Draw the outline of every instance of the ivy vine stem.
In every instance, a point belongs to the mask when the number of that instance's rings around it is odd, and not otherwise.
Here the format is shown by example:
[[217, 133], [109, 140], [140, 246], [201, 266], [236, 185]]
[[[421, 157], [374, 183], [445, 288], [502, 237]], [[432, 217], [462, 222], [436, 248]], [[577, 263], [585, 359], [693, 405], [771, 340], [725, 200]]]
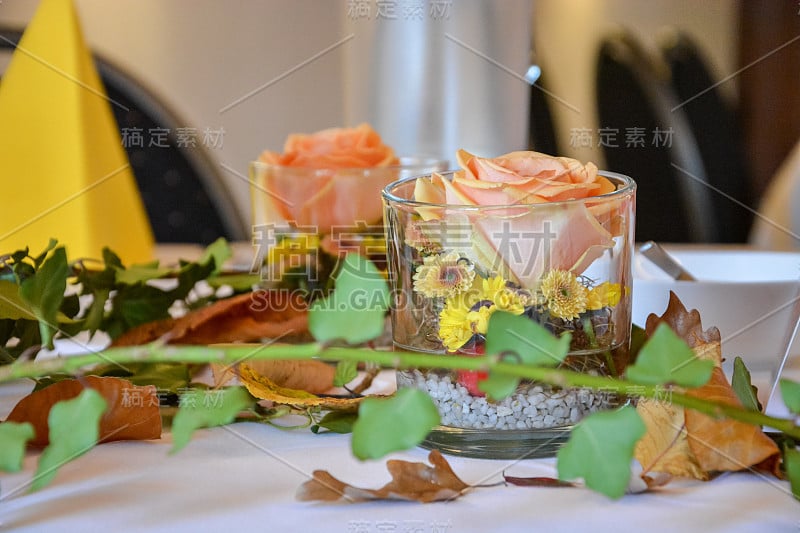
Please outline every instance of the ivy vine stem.
[[34, 378], [61, 373], [76, 374], [96, 364], [114, 364], [122, 366], [132, 363], [181, 363], [185, 364], [214, 363], [232, 365], [252, 360], [299, 359], [319, 358], [330, 361], [368, 361], [387, 367], [402, 368], [454, 369], [495, 371], [521, 378], [538, 381], [557, 386], [594, 389], [624, 395], [665, 400], [666, 395], [671, 403], [694, 410], [715, 418], [727, 418], [758, 426], [768, 426], [800, 440], [800, 428], [792, 420], [773, 417], [737, 406], [701, 399], [676, 390], [669, 390], [663, 385], [646, 385], [615, 378], [589, 375], [569, 370], [507, 363], [493, 356], [467, 357], [410, 352], [373, 350], [351, 347], [332, 347], [317, 343], [294, 345], [276, 345], [172, 346], [158, 344], [130, 347], [111, 348], [100, 352], [35, 361], [20, 361], [0, 367], [0, 383], [26, 378]]

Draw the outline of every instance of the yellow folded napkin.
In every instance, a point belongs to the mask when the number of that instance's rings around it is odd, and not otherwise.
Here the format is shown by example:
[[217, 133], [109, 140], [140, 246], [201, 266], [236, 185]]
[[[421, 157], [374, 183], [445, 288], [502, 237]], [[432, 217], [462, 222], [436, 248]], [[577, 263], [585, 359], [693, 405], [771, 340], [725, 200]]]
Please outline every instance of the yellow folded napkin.
[[32, 251], [41, 250], [52, 236], [67, 246], [70, 257], [99, 257], [102, 246], [110, 246], [127, 262], [147, 261], [153, 256], [153, 237], [110, 106], [117, 105], [108, 99], [83, 38], [72, 0], [43, 0], [27, 28], [0, 83], [0, 231], [0, 254], [29, 246]]

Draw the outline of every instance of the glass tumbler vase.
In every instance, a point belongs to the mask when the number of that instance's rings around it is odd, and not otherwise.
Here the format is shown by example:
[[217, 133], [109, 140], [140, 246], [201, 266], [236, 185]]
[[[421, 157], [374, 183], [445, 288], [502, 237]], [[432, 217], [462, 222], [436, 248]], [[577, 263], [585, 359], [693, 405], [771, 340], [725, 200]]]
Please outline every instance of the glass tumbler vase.
[[[558, 336], [571, 334], [569, 352], [560, 367], [594, 375], [617, 375], [624, 370], [630, 341], [631, 323], [631, 267], [634, 238], [635, 184], [629, 177], [609, 172], [599, 173], [614, 186], [612, 191], [596, 196], [555, 202], [505, 205], [466, 205], [430, 202], [429, 190], [434, 180], [453, 180], [453, 173], [423, 175], [399, 180], [387, 186], [382, 193], [390, 277], [394, 298], [391, 314], [394, 349], [438, 354], [482, 356], [488, 319], [499, 310], [526, 317]], [[398, 387], [415, 387], [427, 392], [439, 410], [441, 422], [421, 445], [449, 453], [482, 458], [523, 458], [552, 456], [568, 437], [572, 426], [591, 412], [617, 407], [621, 400], [613, 391], [557, 386], [523, 379], [511, 395], [498, 401], [488, 397], [480, 390], [480, 382], [488, 377], [484, 372], [413, 368], [397, 372]]]
[[432, 158], [400, 157], [397, 165], [350, 168], [282, 166], [258, 161], [250, 163], [250, 187], [253, 239], [256, 253], [252, 271], [261, 274], [261, 288], [269, 290], [291, 290], [309, 300], [331, 289], [333, 285], [332, 276], [341, 256], [349, 252], [357, 252], [368, 257], [384, 268], [386, 264], [384, 232], [382, 222], [381, 190], [393, 181], [424, 173], [445, 170], [448, 162]]

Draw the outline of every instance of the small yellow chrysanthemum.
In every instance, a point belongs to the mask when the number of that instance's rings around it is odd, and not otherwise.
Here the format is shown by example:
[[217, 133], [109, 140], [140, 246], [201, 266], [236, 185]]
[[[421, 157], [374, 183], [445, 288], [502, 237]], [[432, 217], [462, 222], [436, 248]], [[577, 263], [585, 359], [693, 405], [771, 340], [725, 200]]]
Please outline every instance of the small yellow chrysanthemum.
[[444, 307], [439, 316], [439, 337], [447, 350], [452, 352], [458, 350], [475, 334], [486, 334], [488, 330], [488, 323], [491, 316], [495, 311], [500, 310], [521, 315], [524, 311], [524, 302], [529, 295], [520, 294], [506, 286], [506, 282], [501, 276], [487, 279], [475, 279], [468, 291], [462, 292], [447, 299]]
[[613, 284], [609, 282], [605, 282], [589, 290], [587, 297], [587, 309], [592, 310], [598, 310], [607, 307], [614, 307], [620, 302], [622, 292], [620, 284]]
[[470, 327], [473, 333], [486, 334], [488, 330], [488, 326], [489, 318], [497, 308], [494, 304], [490, 306], [481, 306], [478, 310], [470, 311], [467, 315], [467, 319], [470, 323]]
[[497, 276], [483, 280], [482, 287], [482, 294], [480, 299], [485, 300], [491, 300], [498, 309], [515, 314], [519, 314], [523, 313], [527, 298], [515, 291], [508, 288], [505, 280], [501, 276]]
[[560, 270], [551, 270], [542, 278], [541, 291], [546, 300], [551, 315], [565, 319], [579, 318], [580, 313], [587, 311], [587, 296], [588, 290], [582, 285], [574, 274], [568, 271]]
[[468, 260], [461, 258], [457, 252], [451, 252], [447, 254], [428, 256], [423, 259], [423, 265], [419, 266], [413, 277], [414, 283], [414, 290], [429, 298], [436, 297], [450, 297], [470, 289], [475, 277], [474, 266]]
[[449, 298], [446, 302], [445, 306], [439, 314], [439, 336], [445, 348], [449, 351], [455, 351], [462, 347], [473, 335], [471, 323], [468, 317], [471, 306], [467, 294], [462, 294]]

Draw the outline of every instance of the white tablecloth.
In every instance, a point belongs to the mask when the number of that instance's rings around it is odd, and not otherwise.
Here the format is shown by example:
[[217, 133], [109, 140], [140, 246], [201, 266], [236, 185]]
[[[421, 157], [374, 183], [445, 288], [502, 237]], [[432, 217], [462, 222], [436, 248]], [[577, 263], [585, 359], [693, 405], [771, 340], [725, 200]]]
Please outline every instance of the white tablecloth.
[[[390, 480], [383, 461], [359, 462], [349, 452], [349, 435], [314, 435], [308, 430], [284, 430], [252, 422], [198, 431], [190, 444], [178, 454], [169, 455], [170, 437], [166, 433], [160, 441], [108, 443], [98, 446], [62, 468], [50, 486], [31, 494], [27, 487], [35, 471], [38, 453], [28, 453], [22, 473], [0, 475], [0, 531], [30, 532], [49, 531], [221, 531], [247, 528], [251, 531], [410, 532], [442, 533], [520, 531], [654, 531], [755, 532], [800, 531], [800, 503], [792, 498], [788, 483], [747, 473], [726, 474], [711, 482], [676, 481], [653, 493], [626, 496], [617, 502], [585, 489], [533, 488], [510, 486], [476, 489], [456, 501], [441, 503], [376, 502], [356, 504], [322, 504], [295, 501], [295, 491], [317, 469], [324, 469], [354, 485], [376, 488]], [[448, 457], [456, 473], [468, 483], [481, 484], [500, 480], [503, 472], [515, 476], [555, 476], [554, 460], [503, 461]], [[0, 417], [4, 417], [30, 385], [16, 384], [0, 385]], [[391, 457], [425, 462], [428, 451], [417, 448]]]

